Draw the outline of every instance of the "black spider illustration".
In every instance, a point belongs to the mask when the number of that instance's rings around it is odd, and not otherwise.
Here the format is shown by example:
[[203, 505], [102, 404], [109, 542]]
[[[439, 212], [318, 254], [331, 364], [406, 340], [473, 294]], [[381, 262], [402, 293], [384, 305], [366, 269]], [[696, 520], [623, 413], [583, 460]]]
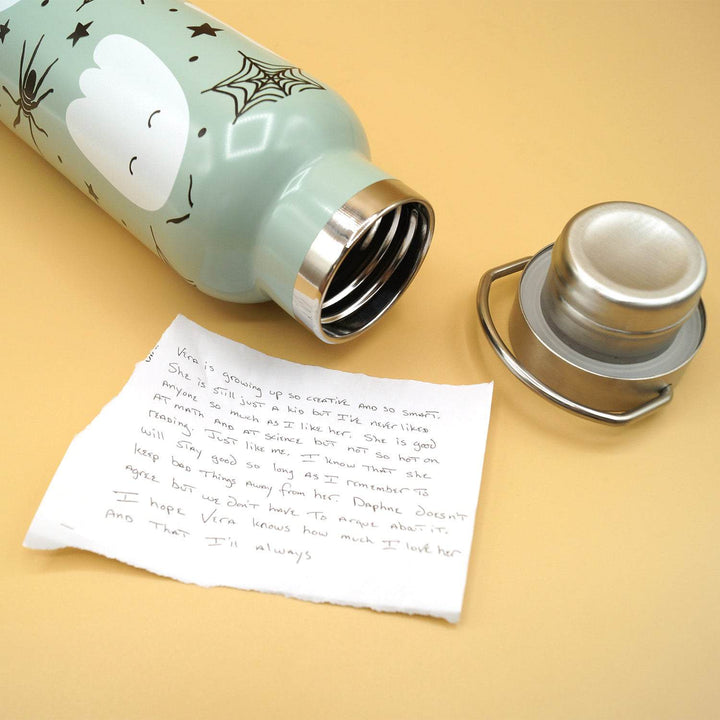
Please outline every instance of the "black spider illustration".
[[19, 73], [18, 91], [20, 95], [16, 100], [4, 84], [3, 89], [18, 107], [18, 112], [13, 124], [14, 129], [20, 124], [22, 114], [28, 119], [31, 137], [36, 147], [39, 148], [33, 132], [33, 127], [47, 137], [47, 132], [39, 126], [33, 115], [33, 113], [47, 96], [54, 92], [53, 87], [39, 95], [43, 84], [49, 72], [59, 58], [55, 59], [45, 70], [39, 78], [33, 66], [36, 55], [44, 37], [44, 34], [38, 42], [30, 58], [27, 68], [24, 67], [25, 62], [26, 42], [23, 42]]

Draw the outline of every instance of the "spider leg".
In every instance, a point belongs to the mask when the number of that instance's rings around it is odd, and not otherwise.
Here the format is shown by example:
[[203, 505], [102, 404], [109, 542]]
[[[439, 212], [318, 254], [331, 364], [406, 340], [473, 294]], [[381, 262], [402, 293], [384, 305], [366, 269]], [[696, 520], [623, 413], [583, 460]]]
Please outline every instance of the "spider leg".
[[34, 136], [33, 129], [33, 127], [32, 116], [28, 116], [29, 118], [29, 127], [32, 140], [38, 150], [39, 151], [41, 150], [40, 149]]
[[[46, 77], [53, 65], [57, 62], [59, 58], [56, 58], [48, 67], [42, 75], [37, 83], [35, 88], [36, 92], [39, 91]], [[45, 97], [52, 92], [52, 89], [43, 95], [40, 99], [35, 102], [39, 103]]]
[[[43, 34], [37, 44], [33, 52], [31, 57], [27, 68], [27, 72], [29, 72], [33, 65], [36, 55], [41, 43], [44, 38], [44, 34]], [[21, 61], [21, 67], [22, 65], [22, 59]]]
[[18, 113], [13, 123], [13, 128], [17, 127], [20, 122], [20, 115], [22, 111], [22, 105], [20, 99], [16, 100], [9, 91], [6, 86], [3, 85], [2, 88], [12, 100], [14, 104], [18, 106]]
[[20, 65], [19, 72], [18, 86], [20, 95], [22, 95], [23, 84], [24, 76], [23, 70], [24, 66], [24, 61], [26, 46], [26, 41], [23, 41], [23, 45], [22, 49]]
[[35, 128], [47, 137], [48, 135], [46, 131], [42, 128], [39, 125], [31, 113], [25, 113], [28, 118], [31, 130], [32, 135], [32, 128], [34, 124]]
[[15, 105], [20, 105], [20, 100], [16, 100], [9, 91], [6, 86], [3, 85], [2, 88], [8, 95], [12, 100]]
[[41, 97], [33, 102], [33, 109], [37, 108], [37, 107], [42, 101], [45, 98], [49, 95], [54, 92], [54, 89], [50, 89], [44, 93]]

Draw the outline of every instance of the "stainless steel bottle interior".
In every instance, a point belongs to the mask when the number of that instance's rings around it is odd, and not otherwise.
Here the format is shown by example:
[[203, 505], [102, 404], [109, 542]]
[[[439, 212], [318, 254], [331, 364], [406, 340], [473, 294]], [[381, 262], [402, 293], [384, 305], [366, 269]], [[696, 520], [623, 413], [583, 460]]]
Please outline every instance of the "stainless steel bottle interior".
[[296, 317], [326, 342], [340, 341], [357, 334], [375, 323], [396, 300], [414, 277], [428, 249], [433, 227], [433, 212], [429, 205], [397, 180], [380, 181], [359, 193], [336, 213], [312, 245], [300, 269], [293, 293], [293, 309]]

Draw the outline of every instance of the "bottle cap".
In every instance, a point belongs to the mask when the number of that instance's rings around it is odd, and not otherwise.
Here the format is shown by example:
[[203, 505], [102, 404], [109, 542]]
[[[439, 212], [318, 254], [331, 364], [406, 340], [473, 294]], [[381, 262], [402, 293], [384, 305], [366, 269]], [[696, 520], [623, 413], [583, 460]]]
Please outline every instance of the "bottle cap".
[[[680, 221], [654, 208], [630, 202], [612, 202], [591, 206], [571, 218], [555, 243], [532, 256], [493, 269], [484, 274], [478, 289], [478, 311], [485, 334], [506, 366], [530, 388], [566, 409], [592, 419], [614, 424], [632, 422], [670, 401], [673, 386], [701, 345], [707, 323], [700, 293], [707, 272], [705, 256], [698, 240]], [[523, 270], [508, 329], [513, 349], [509, 349], [495, 327], [489, 307], [490, 286], [495, 280]]]
[[550, 325], [569, 344], [596, 357], [625, 362], [651, 357], [667, 349], [683, 323], [697, 306], [706, 274], [706, 260], [700, 244], [690, 230], [670, 215], [648, 206], [627, 202], [610, 202], [587, 208], [576, 215], [567, 223], [554, 246], [541, 297], [542, 310]]

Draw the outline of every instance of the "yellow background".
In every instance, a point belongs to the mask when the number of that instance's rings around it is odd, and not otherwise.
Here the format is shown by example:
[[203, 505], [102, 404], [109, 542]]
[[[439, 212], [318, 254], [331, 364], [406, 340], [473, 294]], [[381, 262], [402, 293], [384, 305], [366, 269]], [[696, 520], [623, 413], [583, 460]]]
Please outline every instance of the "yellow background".
[[[0, 719], [308, 718], [450, 719], [459, 718], [703, 719], [720, 716], [720, 500], [718, 384], [720, 127], [720, 2], [453, 2], [370, 0], [359, 2], [202, 0], [204, 8], [318, 77], [349, 100], [366, 127], [377, 163], [429, 198], [437, 211], [437, 232], [427, 263], [400, 303], [368, 334], [342, 347], [324, 346], [274, 305], [234, 306], [205, 297], [186, 284], [4, 127], [0, 128], [2, 375], [0, 574]], [[177, 313], [259, 350], [291, 360], [375, 375], [448, 383], [495, 382], [495, 395], [462, 621], [456, 627], [441, 621], [305, 602], [252, 592], [187, 586], [80, 551], [34, 552], [20, 547], [25, 531], [69, 442], [119, 389]], [[504, 369], [478, 330], [473, 294], [480, 276], [487, 268], [533, 253], [554, 239], [568, 218], [588, 204], [618, 199], [648, 203], [679, 217], [703, 242], [711, 269], [704, 293], [710, 332], [667, 408], [636, 426], [615, 430], [576, 419], [535, 396]], [[495, 291], [495, 308], [501, 325], [516, 282], [509, 278]]]

